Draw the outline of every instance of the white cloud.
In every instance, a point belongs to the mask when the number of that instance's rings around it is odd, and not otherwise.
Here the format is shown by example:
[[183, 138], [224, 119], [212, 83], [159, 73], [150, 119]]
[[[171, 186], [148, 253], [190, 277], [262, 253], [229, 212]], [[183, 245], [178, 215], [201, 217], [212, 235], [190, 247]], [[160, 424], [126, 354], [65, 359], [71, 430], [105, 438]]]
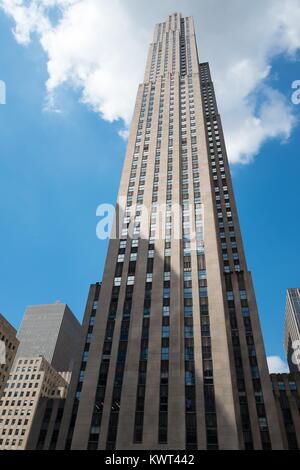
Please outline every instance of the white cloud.
[[125, 140], [127, 140], [129, 136], [129, 130], [127, 129], [121, 129], [118, 133], [121, 138]]
[[288, 373], [289, 371], [288, 365], [278, 356], [269, 356], [268, 358], [267, 356], [267, 361], [270, 374], [271, 373]]
[[260, 148], [265, 141], [272, 138], [280, 138], [282, 143], [287, 141], [296, 122], [296, 121], [284, 96], [280, 92], [265, 85], [258, 93], [259, 98], [254, 99], [241, 103], [236, 110], [239, 115], [239, 123], [235, 118], [235, 114], [231, 114], [226, 115], [226, 125], [227, 131], [230, 136], [227, 147], [231, 162], [249, 163], [253, 157], [259, 153]]
[[[1, 0], [0, 6], [15, 22], [14, 34], [18, 42], [25, 45], [31, 41], [35, 32], [48, 56], [48, 71], [47, 90], [50, 97], [47, 103], [55, 103], [55, 92], [60, 85], [65, 84], [81, 89], [83, 102], [109, 122], [122, 119], [127, 129], [130, 122], [138, 83], [142, 80], [148, 45], [152, 37], [153, 25], [175, 10], [195, 17], [200, 61], [210, 60], [220, 109], [223, 119], [230, 161], [246, 163], [252, 160], [266, 140], [277, 138], [283, 141], [288, 139], [295, 125], [292, 104], [267, 81], [271, 74], [273, 58], [280, 53], [292, 57], [300, 47], [300, 5], [298, 0], [254, 0], [248, 3], [237, 0], [227, 0], [225, 5], [223, 0], [171, 0], [146, 2], [127, 0], [126, 4], [118, 0]], [[60, 15], [53, 15], [54, 9], [59, 9]], [[127, 137], [124, 130], [121, 137]], [[291, 77], [292, 81], [300, 77]]]

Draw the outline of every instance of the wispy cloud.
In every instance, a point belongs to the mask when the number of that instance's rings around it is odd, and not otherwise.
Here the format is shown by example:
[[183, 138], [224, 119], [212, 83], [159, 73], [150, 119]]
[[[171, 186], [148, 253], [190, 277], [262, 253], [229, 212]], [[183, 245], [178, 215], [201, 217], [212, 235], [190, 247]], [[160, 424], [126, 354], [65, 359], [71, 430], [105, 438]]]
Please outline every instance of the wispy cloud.
[[288, 365], [278, 356], [268, 356], [267, 359], [269, 371], [271, 373], [288, 373], [289, 371]]
[[[210, 60], [224, 124], [230, 160], [235, 163], [249, 163], [259, 152], [262, 145], [269, 139], [288, 140], [295, 125], [292, 106], [283, 94], [267, 85], [266, 81], [272, 72], [272, 61], [279, 53], [291, 57], [300, 47], [300, 5], [298, 0], [256, 0], [246, 3], [239, 0], [227, 0], [226, 6], [222, 0], [180, 0], [152, 1], [151, 6], [137, 0], [129, 0], [125, 3], [118, 0], [18, 0], [1, 0], [1, 9], [15, 20], [14, 34], [17, 41], [24, 45], [29, 44], [33, 37], [37, 36], [48, 58], [48, 79], [46, 83], [49, 103], [55, 107], [55, 90], [64, 83], [81, 90], [81, 100], [104, 119], [111, 122], [120, 119], [124, 120], [124, 126], [127, 130], [131, 119], [137, 84], [141, 81], [148, 45], [151, 40], [154, 23], [162, 20], [175, 9], [194, 16], [198, 31], [200, 60]], [[125, 130], [121, 136], [126, 137]]]

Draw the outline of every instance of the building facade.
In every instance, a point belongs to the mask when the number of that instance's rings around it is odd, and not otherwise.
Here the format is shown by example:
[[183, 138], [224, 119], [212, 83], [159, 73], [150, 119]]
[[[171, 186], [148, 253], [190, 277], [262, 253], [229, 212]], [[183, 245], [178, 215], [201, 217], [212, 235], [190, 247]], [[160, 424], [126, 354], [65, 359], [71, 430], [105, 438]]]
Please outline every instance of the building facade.
[[294, 289], [288, 289], [287, 292], [286, 304], [285, 317], [285, 349], [287, 357], [290, 370], [294, 372], [300, 371], [300, 291], [299, 287]]
[[208, 63], [199, 63], [193, 20], [174, 13], [163, 23], [157, 25], [149, 51], [143, 84], [139, 85], [116, 208], [116, 219], [109, 246], [87, 362], [78, 397], [74, 427], [69, 445], [74, 449], [281, 449], [283, 444], [266, 359], [251, 276], [246, 264], [221, 122]]
[[[0, 450], [22, 450], [30, 448], [35, 448], [35, 443], [39, 441], [40, 432], [43, 422], [43, 412], [45, 405], [51, 401], [55, 400], [63, 406], [67, 391], [68, 383], [66, 379], [70, 376], [64, 376], [56, 371], [44, 358], [36, 357], [18, 357], [15, 362], [5, 388], [4, 394], [0, 401]], [[47, 426], [47, 434], [49, 431], [49, 426]]]
[[300, 371], [288, 374], [271, 374], [271, 377], [276, 404], [279, 420], [280, 429], [285, 450], [300, 450]]
[[81, 346], [76, 361], [75, 361], [68, 393], [60, 428], [57, 445], [56, 449], [61, 450], [65, 449], [69, 450], [71, 447], [79, 405], [81, 392], [86, 370], [87, 362], [89, 357], [90, 345], [92, 340], [101, 286], [101, 283], [91, 284], [89, 291], [82, 326], [83, 333]]
[[20, 343], [0, 404], [0, 449], [14, 449], [18, 450], [27, 449], [56, 449], [65, 403], [66, 395], [76, 361], [81, 350], [82, 334], [82, 327], [66, 304], [56, 302], [56, 304], [32, 306], [27, 308], [18, 333]]
[[19, 344], [19, 342], [16, 336], [16, 331], [14, 327], [8, 322], [2, 314], [0, 314], [0, 398], [1, 398], [15, 357]]
[[82, 329], [80, 324], [72, 312], [66, 304], [57, 302], [53, 304], [29, 306], [26, 310], [18, 334], [18, 338], [20, 342], [20, 346], [18, 350], [17, 357], [35, 357], [42, 356], [58, 371], [69, 371], [73, 368], [75, 357], [79, 350], [82, 337]]

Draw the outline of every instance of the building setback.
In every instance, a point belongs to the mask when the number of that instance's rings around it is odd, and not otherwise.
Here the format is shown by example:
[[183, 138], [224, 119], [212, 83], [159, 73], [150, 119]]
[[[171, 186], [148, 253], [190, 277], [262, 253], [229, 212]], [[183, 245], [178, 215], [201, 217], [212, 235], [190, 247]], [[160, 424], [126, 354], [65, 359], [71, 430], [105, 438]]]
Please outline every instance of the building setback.
[[[193, 20], [174, 13], [155, 28], [154, 39], [150, 46], [143, 83], [139, 86], [117, 202], [116, 235], [110, 240], [87, 363], [82, 375], [82, 385], [77, 397], [75, 422], [69, 444], [74, 449], [282, 449], [282, 439], [266, 359], [251, 276], [246, 264], [221, 122], [208, 63], [199, 63]], [[175, 208], [182, 210], [179, 218]]]
[[287, 292], [286, 304], [285, 317], [285, 349], [288, 362], [290, 370], [294, 372], [300, 371], [300, 288], [295, 288], [293, 289], [288, 289]]
[[2, 342], [1, 349], [3, 348], [3, 351], [0, 350], [0, 354], [4, 354], [3, 360], [4, 361], [0, 360], [0, 398], [1, 398], [15, 357], [19, 345], [19, 341], [16, 337], [16, 331], [14, 327], [8, 322], [2, 314], [0, 314], [0, 341]]

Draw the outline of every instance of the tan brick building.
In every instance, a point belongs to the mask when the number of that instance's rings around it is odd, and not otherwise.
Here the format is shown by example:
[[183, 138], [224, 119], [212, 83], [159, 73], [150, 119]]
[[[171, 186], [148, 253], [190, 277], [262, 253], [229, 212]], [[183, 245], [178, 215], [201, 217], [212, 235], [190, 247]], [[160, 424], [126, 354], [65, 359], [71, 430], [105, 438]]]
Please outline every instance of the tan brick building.
[[50, 400], [54, 400], [61, 401], [66, 397], [69, 375], [60, 374], [42, 357], [20, 357], [16, 361], [8, 379], [3, 396], [0, 402], [0, 450], [23, 450], [29, 447], [28, 445], [29, 439], [34, 442], [37, 438], [36, 434], [40, 431], [42, 416], [40, 410], [44, 402]]

